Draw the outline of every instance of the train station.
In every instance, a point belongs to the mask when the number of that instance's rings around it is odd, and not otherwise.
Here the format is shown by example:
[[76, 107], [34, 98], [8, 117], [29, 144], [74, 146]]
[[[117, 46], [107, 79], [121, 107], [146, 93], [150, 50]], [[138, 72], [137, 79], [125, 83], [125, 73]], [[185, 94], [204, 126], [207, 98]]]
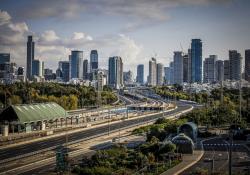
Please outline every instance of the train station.
[[3, 110], [0, 114], [0, 116], [1, 132], [3, 136], [8, 136], [9, 133], [20, 133], [24, 132], [27, 133], [33, 131], [40, 130], [44, 130], [47, 128], [62, 126], [67, 123], [69, 122], [73, 123], [73, 120], [80, 120], [77, 118], [72, 118], [74, 117], [69, 118], [66, 111], [59, 105], [56, 103], [40, 103], [38, 104], [13, 105], [11, 105]]

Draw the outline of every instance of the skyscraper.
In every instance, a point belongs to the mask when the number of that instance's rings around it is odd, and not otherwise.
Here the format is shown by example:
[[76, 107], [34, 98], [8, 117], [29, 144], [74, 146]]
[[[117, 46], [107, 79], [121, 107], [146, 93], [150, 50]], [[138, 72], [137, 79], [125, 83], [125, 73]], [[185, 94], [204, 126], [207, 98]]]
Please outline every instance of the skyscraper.
[[229, 73], [230, 77], [230, 80], [240, 80], [241, 74], [242, 73], [241, 69], [242, 65], [241, 65], [242, 63], [241, 62], [242, 58], [240, 54], [241, 53], [239, 53], [235, 50], [229, 50], [229, 63], [230, 69]]
[[115, 57], [110, 57], [109, 60], [109, 76], [108, 78], [109, 86], [116, 89], [121, 89], [123, 86], [123, 65], [122, 58], [117, 56], [113, 56]]
[[98, 69], [98, 54], [97, 50], [91, 50], [90, 57], [90, 73], [94, 70]]
[[189, 83], [189, 73], [190, 69], [188, 68], [192, 65], [188, 64], [191, 62], [190, 61], [189, 62], [190, 58], [188, 54], [184, 54], [186, 55], [183, 55], [183, 82], [188, 83]]
[[216, 78], [216, 82], [220, 82], [224, 80], [224, 62], [222, 60], [218, 60], [217, 62], [216, 60], [215, 68], [216, 66], [215, 70]]
[[157, 59], [153, 58], [149, 61], [149, 72], [148, 81], [148, 85], [152, 86], [156, 86], [157, 82], [157, 77], [156, 79], [157, 73], [157, 69], [156, 60]]
[[27, 63], [26, 72], [26, 76], [28, 80], [31, 80], [32, 76], [32, 64], [34, 63], [32, 63], [34, 59], [34, 56], [35, 52], [34, 54], [35, 43], [33, 41], [32, 36], [28, 36], [27, 47]]
[[164, 84], [165, 84], [169, 85], [170, 83], [170, 67], [164, 67]]
[[157, 75], [156, 79], [157, 81], [157, 85], [161, 86], [162, 84], [163, 86], [163, 73], [164, 69], [163, 68], [163, 64], [159, 63], [157, 65]]
[[71, 75], [70, 79], [75, 78], [79, 78], [80, 80], [83, 76], [83, 51], [78, 51], [74, 50], [76, 51], [71, 51], [70, 64], [70, 77]]
[[69, 69], [70, 65], [69, 67], [69, 61], [60, 61], [59, 64], [59, 68], [61, 71], [62, 75], [62, 79], [64, 82], [68, 82], [69, 80]]
[[204, 61], [203, 66], [203, 82], [206, 83], [212, 83], [216, 81], [216, 67], [217, 55], [210, 55], [208, 59], [207, 57]]
[[173, 66], [174, 75], [173, 73], [174, 79], [174, 84], [177, 84], [182, 85], [183, 83], [183, 59], [182, 52], [177, 51], [175, 52], [174, 53], [174, 63], [173, 61], [174, 67]]
[[224, 60], [224, 80], [229, 80], [230, 78], [230, 67], [229, 60]]
[[88, 61], [86, 58], [83, 62], [83, 79], [86, 80], [89, 78], [88, 73]]
[[245, 80], [250, 82], [250, 48], [249, 50], [245, 50]]
[[43, 62], [39, 60], [33, 60], [32, 63], [32, 76], [38, 76], [42, 77], [43, 76], [44, 62]]
[[8, 53], [0, 53], [0, 64], [3, 64], [7, 62], [10, 62], [10, 54]]
[[170, 68], [170, 84], [174, 84], [174, 62], [172, 62], [174, 61], [170, 62], [169, 66]]
[[137, 67], [137, 78], [136, 79], [137, 83], [141, 84], [142, 86], [144, 83], [144, 65], [143, 64], [139, 64]]
[[202, 81], [202, 43], [200, 39], [192, 39], [191, 48], [191, 67], [192, 71], [191, 76], [191, 81], [194, 82], [201, 83]]

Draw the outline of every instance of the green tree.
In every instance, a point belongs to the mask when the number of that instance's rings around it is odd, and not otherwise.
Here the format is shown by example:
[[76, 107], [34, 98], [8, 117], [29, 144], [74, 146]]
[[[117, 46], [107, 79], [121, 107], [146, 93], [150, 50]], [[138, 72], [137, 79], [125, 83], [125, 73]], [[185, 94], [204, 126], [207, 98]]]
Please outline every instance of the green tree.
[[11, 104], [15, 105], [16, 104], [22, 104], [22, 100], [19, 96], [15, 95], [14, 94], [11, 98]]

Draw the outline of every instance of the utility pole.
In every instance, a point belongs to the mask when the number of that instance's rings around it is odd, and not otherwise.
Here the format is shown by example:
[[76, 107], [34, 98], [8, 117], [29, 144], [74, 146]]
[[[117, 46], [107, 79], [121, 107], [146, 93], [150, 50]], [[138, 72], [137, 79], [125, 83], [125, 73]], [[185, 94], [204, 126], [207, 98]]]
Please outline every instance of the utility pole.
[[233, 138], [232, 133], [230, 130], [229, 133], [230, 131], [229, 136], [230, 140], [229, 147], [229, 175], [232, 175], [232, 146]]
[[239, 122], [241, 122], [241, 116], [242, 118], [241, 114], [242, 116], [241, 111], [241, 107], [242, 103], [241, 105], [242, 97], [242, 92], [241, 87], [242, 77], [240, 72], [240, 76], [239, 87]]

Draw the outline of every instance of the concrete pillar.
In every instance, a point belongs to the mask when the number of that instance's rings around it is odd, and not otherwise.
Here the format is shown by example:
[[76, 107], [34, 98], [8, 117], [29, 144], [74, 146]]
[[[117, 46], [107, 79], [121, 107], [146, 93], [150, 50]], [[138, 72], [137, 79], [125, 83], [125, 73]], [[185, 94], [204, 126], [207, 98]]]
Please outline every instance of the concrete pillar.
[[18, 125], [18, 133], [20, 133], [21, 129], [21, 125], [19, 123]]
[[45, 130], [46, 128], [46, 124], [43, 120], [43, 122], [41, 122], [40, 130]]
[[1, 128], [2, 131], [1, 132], [3, 136], [8, 136], [9, 134], [9, 125], [2, 125]]
[[63, 119], [60, 119], [61, 123], [61, 128], [63, 125]]
[[27, 133], [31, 132], [31, 124], [30, 123], [26, 123], [25, 126], [25, 132]]
[[13, 133], [14, 135], [14, 124], [11, 124], [12, 135]]

